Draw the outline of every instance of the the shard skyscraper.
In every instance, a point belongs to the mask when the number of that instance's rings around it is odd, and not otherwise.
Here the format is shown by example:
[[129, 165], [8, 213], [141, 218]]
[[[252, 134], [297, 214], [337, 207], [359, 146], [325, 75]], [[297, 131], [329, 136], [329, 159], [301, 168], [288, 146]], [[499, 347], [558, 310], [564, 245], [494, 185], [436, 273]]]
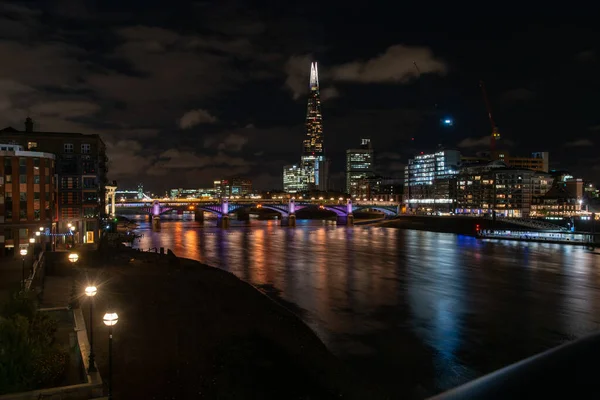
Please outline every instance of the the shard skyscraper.
[[301, 158], [301, 167], [304, 171], [307, 177], [308, 189], [313, 190], [328, 191], [328, 162], [325, 157], [323, 135], [323, 130], [319, 84], [318, 71], [317, 62], [311, 63], [309, 86], [310, 84], [310, 90], [307, 107], [306, 124], [306, 137], [303, 143], [303, 150]]

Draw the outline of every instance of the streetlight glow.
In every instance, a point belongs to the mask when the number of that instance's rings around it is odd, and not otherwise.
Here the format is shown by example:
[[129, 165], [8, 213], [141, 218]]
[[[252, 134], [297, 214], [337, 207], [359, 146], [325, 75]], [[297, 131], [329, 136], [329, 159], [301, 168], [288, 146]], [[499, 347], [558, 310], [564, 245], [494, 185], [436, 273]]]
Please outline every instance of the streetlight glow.
[[29, 241], [31, 244], [35, 243], [35, 237], [34, 239], [33, 237], [29, 239]]
[[41, 233], [42, 232], [38, 231], [34, 234], [39, 237], [41, 234]]
[[78, 261], [78, 254], [76, 253], [73, 253], [69, 254], [68, 258], [70, 262], [74, 263]]
[[95, 296], [97, 292], [97, 288], [94, 286], [89, 286], [85, 288], [85, 294], [90, 297], [91, 297]]
[[20, 251], [20, 255], [22, 256], [26, 256], [27, 254], [27, 249], [22, 248]]
[[111, 327], [117, 324], [118, 320], [118, 314], [114, 312], [110, 313], [111, 312], [107, 313], [106, 313], [103, 318], [103, 321], [105, 325]]
[[42, 228], [41, 226], [39, 229], [40, 232], [44, 230], [43, 226]]

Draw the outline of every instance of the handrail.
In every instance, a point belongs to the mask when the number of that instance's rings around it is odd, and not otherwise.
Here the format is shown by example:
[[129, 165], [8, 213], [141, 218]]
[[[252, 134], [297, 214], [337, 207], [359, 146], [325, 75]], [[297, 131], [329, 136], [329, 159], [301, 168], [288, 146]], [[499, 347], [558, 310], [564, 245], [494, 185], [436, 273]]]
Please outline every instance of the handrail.
[[39, 270], [41, 270], [45, 265], [45, 252], [40, 252], [38, 259], [33, 262], [33, 264], [30, 275], [26, 278], [25, 283], [25, 287], [26, 291], [27, 291], [31, 290], [31, 286], [35, 277]]
[[600, 383], [595, 366], [600, 358], [600, 334], [594, 334], [554, 348], [506, 367], [451, 390], [430, 398], [430, 400], [479, 399], [521, 399], [554, 398], [600, 398]]

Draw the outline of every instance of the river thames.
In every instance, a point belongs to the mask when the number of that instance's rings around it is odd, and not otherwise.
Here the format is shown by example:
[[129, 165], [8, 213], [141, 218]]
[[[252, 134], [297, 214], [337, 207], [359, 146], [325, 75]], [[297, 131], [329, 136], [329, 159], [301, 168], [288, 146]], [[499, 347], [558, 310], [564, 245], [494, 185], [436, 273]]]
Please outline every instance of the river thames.
[[143, 235], [137, 246], [145, 250], [156, 247], [170, 249], [178, 256], [189, 258], [229, 271], [258, 288], [297, 314], [313, 329], [330, 350], [358, 371], [395, 394], [407, 394], [417, 398], [427, 396], [455, 386], [546, 349], [600, 329], [600, 257], [580, 247], [563, 245], [506, 241], [481, 241], [468, 236], [365, 226], [348, 228], [322, 221], [298, 221], [297, 228], [281, 228], [273, 221], [252, 221], [251, 227], [233, 223], [229, 230], [215, 228], [215, 221], [208, 220], [202, 225], [194, 221], [163, 220], [161, 232], [152, 232], [148, 221], [140, 220], [137, 232]]

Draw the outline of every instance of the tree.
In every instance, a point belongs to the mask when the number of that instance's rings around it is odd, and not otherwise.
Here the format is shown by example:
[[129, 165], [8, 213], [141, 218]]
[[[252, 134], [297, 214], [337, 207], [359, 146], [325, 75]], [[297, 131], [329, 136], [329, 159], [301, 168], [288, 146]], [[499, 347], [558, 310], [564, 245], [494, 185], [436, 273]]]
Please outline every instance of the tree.
[[62, 376], [68, 361], [68, 354], [55, 345], [55, 333], [57, 329], [57, 322], [44, 313], [37, 312], [35, 302], [31, 293], [13, 295], [10, 301], [2, 309], [0, 315], [0, 394], [30, 390], [54, 385]]

